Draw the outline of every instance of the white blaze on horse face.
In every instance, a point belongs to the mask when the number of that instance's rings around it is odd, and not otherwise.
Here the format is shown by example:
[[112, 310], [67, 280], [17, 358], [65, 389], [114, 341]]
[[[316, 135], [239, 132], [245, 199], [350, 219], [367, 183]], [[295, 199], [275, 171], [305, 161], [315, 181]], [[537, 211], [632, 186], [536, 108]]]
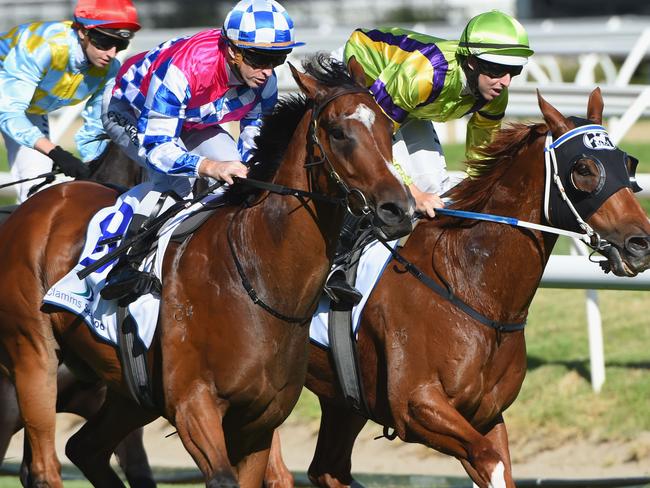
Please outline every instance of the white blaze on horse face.
[[375, 112], [363, 103], [358, 105], [356, 111], [352, 114], [344, 118], [348, 119], [352, 119], [360, 121], [371, 133], [372, 131], [372, 126], [375, 120]]

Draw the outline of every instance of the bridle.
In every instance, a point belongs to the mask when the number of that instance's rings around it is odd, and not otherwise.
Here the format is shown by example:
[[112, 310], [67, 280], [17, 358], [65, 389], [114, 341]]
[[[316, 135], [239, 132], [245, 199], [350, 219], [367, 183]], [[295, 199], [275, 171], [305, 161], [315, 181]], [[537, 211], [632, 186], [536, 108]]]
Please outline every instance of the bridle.
[[[318, 119], [322, 112], [331, 102], [340, 97], [358, 93], [369, 93], [367, 89], [360, 87], [351, 87], [337, 91], [318, 103], [313, 105], [311, 117], [307, 134], [308, 152], [307, 160], [303, 166], [308, 172], [310, 191], [295, 189], [271, 183], [242, 178], [237, 178], [238, 182], [277, 194], [295, 196], [306, 206], [306, 199], [322, 201], [338, 206], [344, 204], [349, 212], [353, 214], [350, 197], [358, 198], [362, 202], [360, 215], [365, 216], [375, 212], [365, 195], [360, 189], [348, 186], [335, 169], [317, 135]], [[250, 282], [236, 253], [232, 236], [235, 219], [245, 207], [241, 206], [234, 215], [228, 227], [227, 238], [232, 257], [241, 280], [242, 284], [252, 301], [273, 316], [285, 322], [303, 324], [311, 321], [313, 310], [308, 315], [301, 317], [290, 316], [278, 311], [266, 303], [255, 290]], [[324, 166], [330, 179], [334, 182], [341, 192], [342, 197], [333, 197], [311, 190], [315, 185], [315, 178], [312, 168], [320, 165]], [[315, 156], [315, 147], [321, 153], [318, 160]]]
[[[318, 123], [318, 119], [324, 109], [334, 100], [342, 96], [351, 94], [362, 93], [371, 94], [367, 89], [360, 87], [351, 87], [343, 90], [339, 90], [332, 94], [317, 105], [313, 105], [312, 113], [307, 136], [309, 140], [308, 149], [308, 160], [304, 166], [308, 170], [316, 166], [321, 165], [325, 166], [329, 177], [341, 189], [346, 207], [351, 214], [359, 216], [364, 216], [369, 214], [373, 211], [369, 204], [368, 200], [364, 193], [359, 189], [346, 184], [334, 168], [317, 135]], [[350, 204], [350, 197], [356, 197], [362, 203], [360, 213], [356, 214]], [[320, 159], [315, 160], [314, 148], [318, 148], [321, 155]], [[309, 170], [310, 180], [310, 188], [313, 187], [313, 173]]]
[[[603, 252], [612, 246], [596, 232], [586, 221], [614, 192], [623, 187], [629, 187], [635, 192], [640, 190], [633, 174], [628, 174], [624, 161], [627, 156], [612, 143], [604, 127], [579, 118], [571, 117], [574, 122], [579, 125], [554, 140], [551, 131], [547, 132], [544, 150], [545, 166], [544, 219], [552, 225], [570, 231], [574, 230], [580, 232], [579, 238], [596, 251]], [[582, 157], [591, 159], [599, 170], [599, 181], [597, 187], [591, 194], [581, 195], [576, 190], [571, 174], [571, 167], [577, 159]], [[556, 150], [563, 153], [561, 158], [557, 157]], [[597, 140], [598, 144], [594, 148], [594, 143], [589, 140]], [[623, 155], [623, 165], [618, 161]], [[603, 161], [609, 164], [603, 166]]]

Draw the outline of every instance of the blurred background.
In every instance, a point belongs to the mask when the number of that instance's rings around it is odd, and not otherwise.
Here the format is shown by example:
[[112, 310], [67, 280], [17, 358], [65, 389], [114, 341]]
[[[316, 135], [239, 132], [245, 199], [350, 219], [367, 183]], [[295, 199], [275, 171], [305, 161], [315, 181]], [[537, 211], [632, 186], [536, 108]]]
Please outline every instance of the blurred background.
[[[581, 263], [593, 270], [594, 281], [588, 285], [569, 282], [549, 282], [539, 291], [531, 307], [527, 332], [529, 371], [519, 397], [504, 417], [509, 426], [515, 477], [532, 478], [565, 477], [569, 478], [650, 477], [650, 327], [648, 316], [648, 281], [627, 280], [624, 284], [608, 281], [595, 265], [582, 256]], [[585, 116], [588, 94], [598, 85], [603, 91], [605, 123], [613, 140], [640, 161], [641, 204], [650, 212], [650, 1], [640, 0], [454, 0], [280, 0], [296, 22], [296, 38], [308, 44], [292, 53], [290, 60], [298, 65], [302, 57], [320, 51], [330, 52], [342, 46], [355, 27], [397, 25], [441, 38], [456, 39], [469, 19], [490, 7], [515, 15], [527, 29], [535, 55], [511, 85], [507, 120], [540, 121], [536, 90], [565, 115]], [[202, 0], [135, 0], [142, 25], [125, 57], [150, 48], [170, 38], [190, 34], [207, 27], [219, 27], [234, 1]], [[381, 428], [370, 424], [361, 436], [352, 461], [355, 473], [401, 473], [462, 476], [463, 472], [456, 461], [423, 448], [371, 438], [381, 434]], [[299, 473], [308, 468], [318, 426], [319, 408], [314, 396], [306, 391], [283, 429], [289, 467]], [[22, 22], [70, 18], [75, 0], [0, 0], [0, 32]], [[164, 437], [174, 430], [162, 421], [147, 429], [147, 443], [154, 466], [192, 466], [192, 462], [174, 437]], [[436, 124], [451, 170], [463, 170], [465, 120]], [[51, 118], [53, 137], [72, 150], [72, 135], [79, 125], [74, 107]], [[563, 238], [556, 247], [557, 255], [584, 254], [585, 250]], [[296, 89], [285, 65], [277, 70], [282, 93]], [[8, 454], [10, 468], [20, 459], [20, 439], [17, 435]], [[77, 419], [66, 419], [59, 425], [63, 432], [76, 428]], [[0, 146], [0, 172], [7, 170]], [[0, 486], [16, 486], [17, 479], [10, 474], [9, 484]], [[571, 272], [578, 261], [563, 264]]]

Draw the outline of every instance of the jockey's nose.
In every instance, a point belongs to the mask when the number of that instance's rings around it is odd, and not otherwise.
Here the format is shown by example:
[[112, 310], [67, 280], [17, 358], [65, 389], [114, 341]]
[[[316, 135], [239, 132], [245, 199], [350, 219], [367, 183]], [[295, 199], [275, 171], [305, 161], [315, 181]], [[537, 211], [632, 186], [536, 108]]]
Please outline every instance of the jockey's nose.
[[507, 88], [510, 84], [512, 80], [510, 73], [506, 73], [503, 77], [499, 79], [499, 81], [502, 86]]

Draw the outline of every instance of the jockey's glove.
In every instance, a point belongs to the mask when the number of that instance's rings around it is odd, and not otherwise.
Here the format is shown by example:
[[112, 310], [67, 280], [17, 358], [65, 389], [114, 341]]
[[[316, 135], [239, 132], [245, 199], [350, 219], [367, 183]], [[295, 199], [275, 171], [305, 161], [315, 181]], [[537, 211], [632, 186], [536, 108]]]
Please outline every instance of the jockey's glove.
[[90, 168], [79, 159], [69, 152], [59, 146], [57, 146], [49, 152], [48, 155], [54, 162], [53, 169], [59, 169], [67, 176], [79, 179], [87, 179], [90, 175]]

